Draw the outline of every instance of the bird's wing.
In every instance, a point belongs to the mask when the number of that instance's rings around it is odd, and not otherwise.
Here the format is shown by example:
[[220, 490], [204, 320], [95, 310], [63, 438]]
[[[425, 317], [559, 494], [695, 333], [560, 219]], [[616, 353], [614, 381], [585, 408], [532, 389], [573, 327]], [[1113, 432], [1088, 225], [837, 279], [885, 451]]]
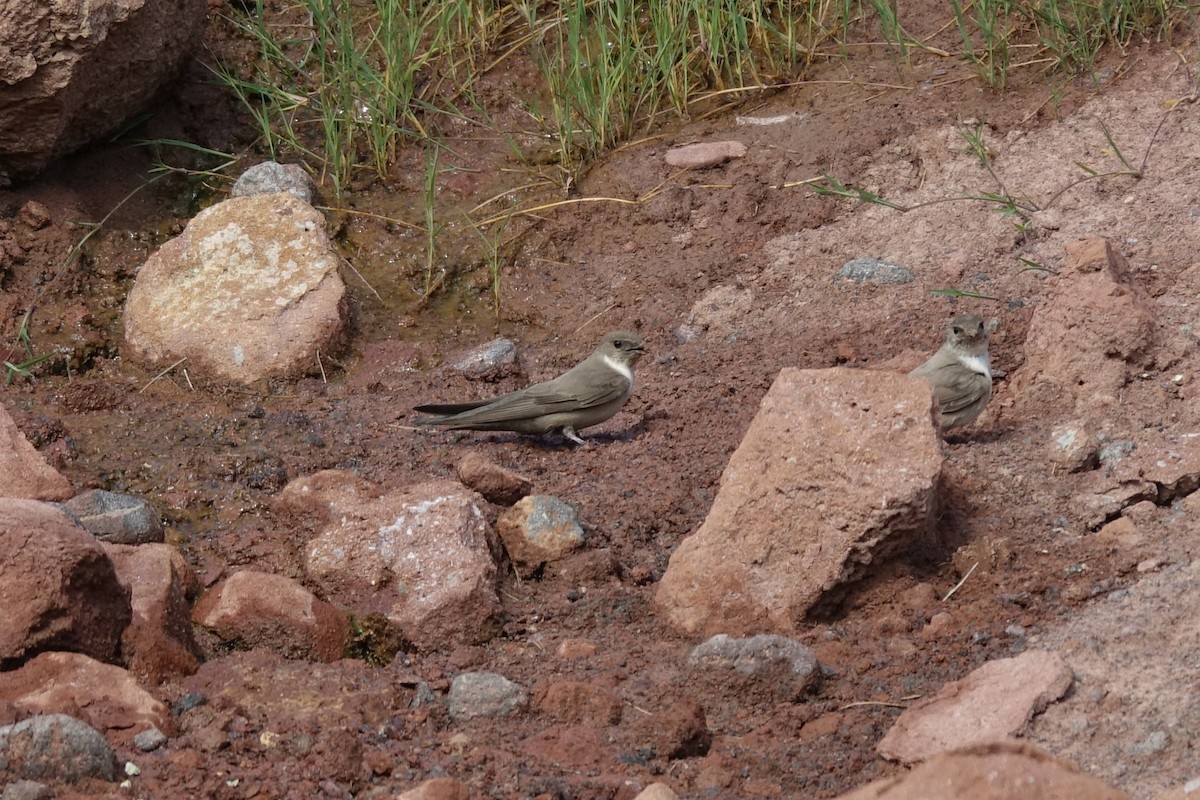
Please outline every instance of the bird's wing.
[[454, 414], [461, 414], [457, 421], [482, 424], [534, 418], [549, 414], [587, 409], [619, 399], [628, 391], [629, 383], [621, 377], [606, 371], [594, 374], [589, 371], [582, 374], [569, 372], [558, 378], [505, 395], [480, 405], [466, 404], [472, 406]]
[[991, 388], [991, 379], [983, 374], [965, 369], [959, 362], [952, 362], [921, 374], [932, 382], [940, 410], [944, 414], [952, 414], [975, 405]]

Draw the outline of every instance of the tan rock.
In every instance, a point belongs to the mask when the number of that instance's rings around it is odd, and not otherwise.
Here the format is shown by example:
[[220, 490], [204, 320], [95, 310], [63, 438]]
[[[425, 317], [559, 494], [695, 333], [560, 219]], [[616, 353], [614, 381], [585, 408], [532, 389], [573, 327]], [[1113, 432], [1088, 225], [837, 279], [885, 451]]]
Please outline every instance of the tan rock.
[[654, 783], [642, 790], [633, 800], [677, 800], [678, 796], [669, 786], [663, 783]]
[[0, 61], [0, 175], [7, 179], [32, 177], [56, 158], [109, 135], [146, 106], [169, 81], [173, 80], [200, 40], [208, 10], [205, 0], [90, 0], [86, 2], [6, 2], [0, 18], [0, 49], [6, 54]]
[[291, 578], [250, 570], [244, 570], [234, 574], [205, 594], [193, 611], [193, 621], [212, 630], [222, 639], [248, 649], [262, 647], [273, 650], [288, 658], [329, 661], [341, 658], [350, 637], [347, 617]]
[[538, 689], [533, 699], [538, 712], [547, 715], [560, 722], [579, 724], [616, 725], [621, 721], [623, 704], [611, 689], [590, 682], [574, 681], [557, 681]]
[[471, 796], [469, 788], [459, 781], [451, 778], [435, 778], [426, 781], [414, 788], [397, 795], [396, 800], [470, 800]]
[[0, 498], [0, 621], [0, 665], [13, 666], [39, 652], [47, 650], [78, 651], [106, 661], [115, 658], [121, 634], [132, 618], [129, 590], [119, 582], [114, 566], [98, 542], [54, 505], [32, 500]]
[[668, 166], [688, 168], [703, 168], [719, 165], [731, 159], [744, 157], [748, 149], [744, 143], [737, 141], [720, 141], [693, 144], [674, 147], [667, 151], [665, 159]]
[[1000, 742], [968, 747], [939, 755], [907, 773], [877, 781], [839, 797], [835, 800], [1001, 800], [1132, 800], [1130, 796], [1107, 785], [1099, 779], [1083, 774], [1074, 766], [1029, 745], [1016, 742]]
[[0, 673], [0, 699], [10, 702], [20, 711], [39, 714], [67, 713], [80, 719], [100, 730], [128, 732], [129, 736], [153, 726], [166, 733], [174, 730], [171, 716], [166, 706], [139, 686], [137, 682], [126, 670], [77, 653], [46, 652], [31, 660], [19, 669]]
[[497, 531], [513, 563], [524, 568], [532, 568], [560, 559], [584, 546], [586, 537], [573, 508], [558, 498], [546, 495], [531, 495], [523, 498], [501, 514], [497, 521]]
[[872, 562], [930, 533], [936, 505], [935, 493], [942, 462], [941, 446], [932, 421], [932, 397], [924, 380], [887, 372], [846, 369], [806, 370], [782, 369], [723, 474], [718, 495], [703, 525], [674, 551], [655, 598], [671, 624], [690, 634], [793, 633], [808, 610], [829, 591], [861, 577]]
[[380, 612], [396, 624], [408, 639], [422, 649], [451, 649], [458, 645], [479, 643], [490, 639], [498, 629], [500, 606], [496, 585], [497, 568], [493, 552], [495, 538], [483, 510], [483, 499], [454, 480], [426, 482], [361, 503], [361, 493], [352, 493], [346, 506], [335, 496], [329, 496], [330, 519], [306, 548], [306, 570], [333, 601], [360, 614]]
[[323, 215], [288, 192], [232, 198], [200, 212], [179, 236], [163, 245], [140, 269], [125, 306], [125, 335], [131, 357], [152, 367], [164, 368], [184, 358], [192, 375], [201, 374], [221, 382], [248, 383], [267, 377], [291, 377], [318, 370], [316, 354], [334, 349], [343, 328], [345, 287], [337, 271], [339, 260], [328, 238]]
[[0, 404], [0, 496], [59, 501], [67, 499], [74, 493], [67, 479], [47, 464], [45, 460], [29, 442], [19, 429], [5, 408]]
[[1154, 312], [1151, 302], [1132, 279], [1126, 259], [1104, 238], [1082, 240], [1067, 247], [1066, 261], [1059, 274], [1046, 280], [1046, 296], [1034, 310], [1025, 345], [1026, 362], [1013, 375], [1012, 389], [1026, 414], [1037, 414], [1050, 421], [1077, 416], [1088, 417], [1112, 405], [1131, 368], [1141, 368], [1152, 349], [1155, 333]]
[[904, 711], [877, 746], [877, 751], [886, 758], [910, 764], [959, 747], [1007, 738], [1022, 733], [1032, 717], [1066, 692], [1073, 680], [1072, 670], [1058, 654], [1042, 651], [1028, 651], [1016, 657], [988, 662], [959, 681], [948, 684], [934, 696], [918, 701]]
[[512, 505], [530, 493], [532, 481], [528, 478], [494, 463], [473, 450], [467, 453], [459, 462], [456, 469], [459, 480], [469, 488], [484, 496], [488, 501], [502, 505]]
[[106, 543], [103, 548], [111, 560], [121, 583], [130, 588], [133, 619], [122, 635], [122, 655], [129, 670], [143, 680], [158, 683], [173, 675], [187, 675], [195, 672], [199, 663], [200, 650], [194, 638], [190, 601], [198, 592], [198, 582], [194, 573], [178, 549], [166, 544], [123, 545]]

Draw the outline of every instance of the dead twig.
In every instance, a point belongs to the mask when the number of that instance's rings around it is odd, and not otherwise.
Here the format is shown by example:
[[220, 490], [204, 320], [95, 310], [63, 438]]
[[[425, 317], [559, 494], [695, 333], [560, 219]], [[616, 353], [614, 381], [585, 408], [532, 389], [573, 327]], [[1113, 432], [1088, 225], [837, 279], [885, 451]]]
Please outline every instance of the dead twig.
[[964, 584], [980, 563], [976, 562], [967, 572], [962, 578], [942, 599], [943, 603], [947, 602]]

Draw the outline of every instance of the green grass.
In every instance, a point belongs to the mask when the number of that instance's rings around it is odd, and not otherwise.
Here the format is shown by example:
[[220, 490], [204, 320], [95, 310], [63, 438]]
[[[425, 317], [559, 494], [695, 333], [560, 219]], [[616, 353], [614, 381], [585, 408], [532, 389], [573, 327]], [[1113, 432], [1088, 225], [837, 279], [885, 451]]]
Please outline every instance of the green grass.
[[479, 80], [502, 61], [522, 53], [535, 63], [542, 81], [523, 98], [527, 109], [555, 144], [554, 158], [563, 171], [562, 185], [569, 186], [602, 151], [645, 129], [665, 112], [685, 117], [703, 100], [703, 93], [749, 87], [756, 89], [792, 78], [824, 42], [845, 36], [847, 2], [783, 3], [760, 0], [664, 0], [650, 4], [627, 0], [563, 0], [547, 3], [477, 0], [303, 0], [283, 13], [270, 14], [263, 0], [257, 0], [245, 13], [231, 12], [228, 21], [258, 48], [252, 69], [219, 63], [213, 70], [250, 111], [270, 156], [301, 156], [339, 190], [362, 169], [387, 179], [399, 145], [436, 137], [443, 122], [471, 117], [486, 127], [475, 93]]
[[[259, 50], [252, 68], [218, 65], [214, 70], [250, 111], [270, 156], [302, 158], [338, 191], [363, 170], [388, 179], [400, 146], [437, 137], [444, 122], [468, 118], [486, 128], [490, 123], [475, 93], [480, 79], [502, 61], [523, 55], [537, 66], [541, 83], [523, 101], [554, 146], [553, 159], [561, 171], [560, 184], [568, 188], [604, 150], [638, 135], [666, 114], [684, 118], [706, 107], [704, 103], [795, 79], [814, 58], [838, 58], [852, 38], [877, 32], [907, 66], [915, 49], [942, 51], [910, 36], [901, 5], [891, 0], [809, 0], [800, 3], [765, 0], [552, 0], [300, 0], [278, 12], [269, 12], [264, 0], [255, 0], [245, 12], [230, 11], [229, 21]], [[1093, 76], [1104, 46], [1124, 47], [1137, 38], [1161, 40], [1199, 7], [1189, 0], [949, 0], [946, 23], [962, 44], [954, 57], [973, 68], [988, 87], [1004, 88], [1013, 69], [1028, 68]]]

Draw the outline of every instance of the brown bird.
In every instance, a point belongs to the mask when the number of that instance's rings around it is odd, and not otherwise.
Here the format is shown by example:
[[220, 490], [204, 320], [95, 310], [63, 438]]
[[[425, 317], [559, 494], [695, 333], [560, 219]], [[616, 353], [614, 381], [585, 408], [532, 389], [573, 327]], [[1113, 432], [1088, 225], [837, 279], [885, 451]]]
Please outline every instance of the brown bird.
[[558, 430], [568, 439], [579, 444], [584, 443], [576, 431], [604, 422], [616, 414], [628, 400], [633, 390], [633, 365], [644, 354], [643, 341], [636, 333], [612, 332], [605, 336], [595, 351], [586, 359], [559, 377], [495, 398], [462, 403], [428, 404], [415, 407], [414, 411], [440, 415], [418, 420], [416, 424], [485, 431], [510, 431], [541, 436]]
[[939, 410], [938, 417], [940, 426], [944, 431], [969, 424], [980, 415], [990, 400], [992, 389], [992, 375], [988, 350], [988, 332], [984, 321], [975, 314], [968, 313], [954, 317], [949, 323], [945, 344], [924, 363], [909, 374], [927, 379], [932, 385]]

